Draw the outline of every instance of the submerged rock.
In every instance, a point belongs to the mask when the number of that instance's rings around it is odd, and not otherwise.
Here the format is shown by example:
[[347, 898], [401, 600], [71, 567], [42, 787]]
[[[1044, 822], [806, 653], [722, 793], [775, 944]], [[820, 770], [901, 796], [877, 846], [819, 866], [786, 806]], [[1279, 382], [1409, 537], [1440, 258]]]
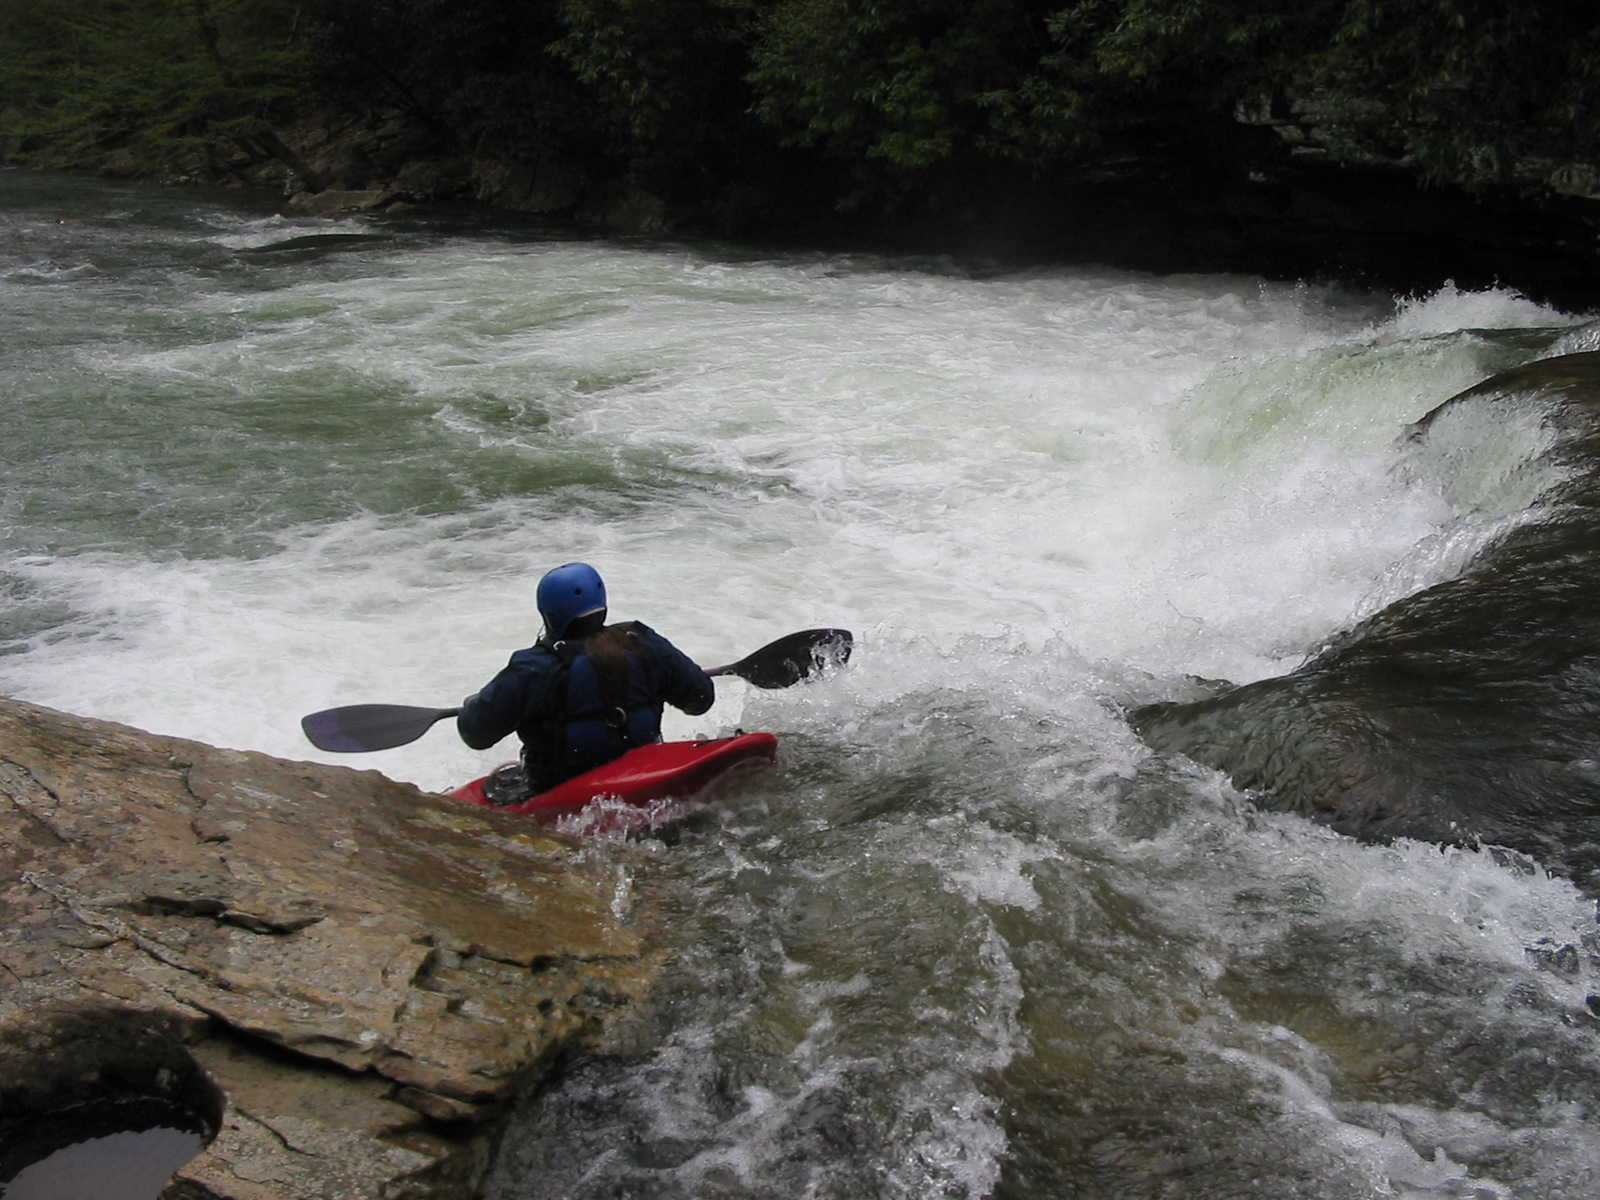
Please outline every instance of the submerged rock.
[[144, 1102], [216, 1140], [181, 1171], [169, 1195], [267, 1200], [345, 1196], [466, 1197], [476, 1194], [507, 1102], [561, 1059], [601, 1044], [608, 1028], [654, 979], [649, 900], [619, 885], [616, 860], [591, 868], [577, 846], [516, 818], [433, 796], [375, 774], [220, 749], [0, 699], [0, 1081], [0, 1114], [0, 1134], [41, 1116], [65, 1127], [89, 1099], [103, 1108]]
[[1150, 745], [1221, 770], [1266, 807], [1301, 813], [1354, 836], [1487, 844], [1519, 851], [1600, 894], [1600, 603], [1600, 355], [1589, 352], [1539, 361], [1495, 377], [1447, 401], [1414, 426], [1410, 437], [1421, 446], [1436, 435], [1443, 418], [1468, 406], [1483, 406], [1490, 437], [1517, 415], [1535, 412], [1551, 436], [1544, 460], [1560, 470], [1523, 520], [1482, 550], [1459, 576], [1394, 603], [1343, 634], [1296, 671], [1193, 703], [1156, 704], [1134, 712], [1131, 721]]

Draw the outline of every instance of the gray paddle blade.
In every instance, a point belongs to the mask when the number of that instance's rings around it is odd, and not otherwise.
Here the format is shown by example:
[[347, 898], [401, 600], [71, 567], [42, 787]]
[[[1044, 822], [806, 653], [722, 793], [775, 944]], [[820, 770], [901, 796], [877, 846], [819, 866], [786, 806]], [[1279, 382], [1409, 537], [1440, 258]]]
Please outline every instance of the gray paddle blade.
[[320, 749], [336, 752], [362, 752], [395, 747], [414, 741], [441, 719], [459, 712], [458, 708], [441, 709], [398, 705], [366, 704], [340, 707], [305, 715], [301, 721], [302, 729], [309, 740]]
[[713, 675], [728, 674], [737, 675], [755, 686], [766, 689], [786, 688], [827, 668], [842, 665], [848, 660], [853, 647], [853, 635], [846, 629], [816, 629], [797, 632], [776, 640], [737, 663], [708, 672]]

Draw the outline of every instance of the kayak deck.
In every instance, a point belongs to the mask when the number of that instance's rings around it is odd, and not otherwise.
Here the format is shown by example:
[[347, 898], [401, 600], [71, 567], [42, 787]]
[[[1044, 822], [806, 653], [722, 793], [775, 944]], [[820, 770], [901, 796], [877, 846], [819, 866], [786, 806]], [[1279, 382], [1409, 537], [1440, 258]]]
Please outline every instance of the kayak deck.
[[496, 803], [486, 791], [487, 775], [450, 792], [455, 798], [501, 811], [528, 815], [543, 824], [560, 826], [573, 832], [640, 831], [662, 824], [671, 815], [662, 811], [670, 802], [696, 799], [734, 770], [772, 763], [778, 740], [771, 733], [742, 733], [726, 738], [654, 743], [636, 748], [609, 763], [568, 780], [551, 789], [512, 803]]

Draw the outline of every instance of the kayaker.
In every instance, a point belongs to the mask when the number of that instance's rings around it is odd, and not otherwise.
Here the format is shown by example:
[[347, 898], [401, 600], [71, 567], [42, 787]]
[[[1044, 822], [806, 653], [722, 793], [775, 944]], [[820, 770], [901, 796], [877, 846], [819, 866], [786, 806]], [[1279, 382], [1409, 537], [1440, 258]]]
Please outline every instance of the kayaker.
[[692, 716], [708, 711], [715, 698], [713, 679], [668, 640], [639, 621], [606, 625], [607, 599], [603, 580], [591, 565], [573, 561], [548, 571], [537, 585], [537, 605], [544, 627], [535, 645], [514, 652], [505, 667], [477, 693], [465, 699], [456, 723], [461, 738], [472, 749], [487, 749], [514, 731], [522, 739], [523, 795], [544, 790], [568, 778], [615, 759], [632, 747], [661, 740], [660, 722], [666, 702]]

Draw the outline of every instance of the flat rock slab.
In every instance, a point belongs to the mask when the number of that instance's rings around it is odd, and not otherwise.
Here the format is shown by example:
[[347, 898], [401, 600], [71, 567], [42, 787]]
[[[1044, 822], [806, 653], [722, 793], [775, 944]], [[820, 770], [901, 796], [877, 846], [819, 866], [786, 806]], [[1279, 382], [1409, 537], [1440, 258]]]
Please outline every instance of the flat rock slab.
[[[623, 846], [595, 852], [516, 818], [425, 793], [377, 774], [226, 750], [0, 699], [0, 1125], [70, 1107], [94, 1093], [176, 1079], [171, 1056], [196, 1064], [226, 1097], [219, 1134], [208, 1150], [182, 1170], [170, 1194], [236, 1200], [301, 1200], [305, 1197], [469, 1197], [477, 1190], [507, 1103], [562, 1058], [598, 1046], [611, 1023], [647, 991], [658, 965], [650, 926], [654, 905], [639, 890]], [[86, 1021], [128, 1026], [123, 1062], [103, 1064], [99, 1078], [54, 1041]]]

